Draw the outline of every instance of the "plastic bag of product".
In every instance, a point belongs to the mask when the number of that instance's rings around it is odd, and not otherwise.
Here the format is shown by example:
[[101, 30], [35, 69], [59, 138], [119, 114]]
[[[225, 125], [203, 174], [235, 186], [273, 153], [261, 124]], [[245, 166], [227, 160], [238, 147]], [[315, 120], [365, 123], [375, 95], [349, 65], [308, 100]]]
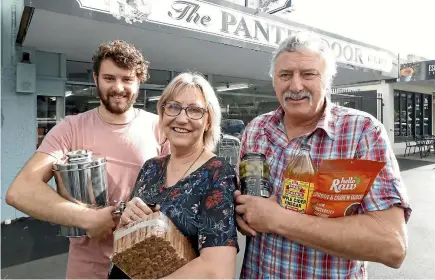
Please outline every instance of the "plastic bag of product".
[[338, 159], [334, 160], [323, 160], [317, 172], [315, 186], [309, 202], [306, 213], [310, 215], [314, 215], [323, 217], [332, 218], [352, 215], [360, 206], [361, 202], [369, 191], [375, 179], [386, 163], [368, 160], [346, 159]]
[[193, 249], [190, 242], [162, 212], [158, 211], [148, 215], [146, 219], [130, 224], [118, 229], [114, 233], [114, 252], [112, 256], [112, 262], [116, 265], [126, 274], [133, 279], [157, 279], [169, 275], [196, 257], [196, 253]]

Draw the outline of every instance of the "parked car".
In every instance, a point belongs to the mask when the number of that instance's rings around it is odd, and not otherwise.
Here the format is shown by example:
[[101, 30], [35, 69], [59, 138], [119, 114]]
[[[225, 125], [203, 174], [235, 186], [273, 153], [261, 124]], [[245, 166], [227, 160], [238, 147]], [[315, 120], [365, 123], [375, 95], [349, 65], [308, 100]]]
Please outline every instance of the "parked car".
[[241, 136], [245, 128], [245, 125], [243, 121], [238, 119], [223, 119], [221, 125], [222, 129], [222, 133], [225, 134], [234, 136], [240, 139]]

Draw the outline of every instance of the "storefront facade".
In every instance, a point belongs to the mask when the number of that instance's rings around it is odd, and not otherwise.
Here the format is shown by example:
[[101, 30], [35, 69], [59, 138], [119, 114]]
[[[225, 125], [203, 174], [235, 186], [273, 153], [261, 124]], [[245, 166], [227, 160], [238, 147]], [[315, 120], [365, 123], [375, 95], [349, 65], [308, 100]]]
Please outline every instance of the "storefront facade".
[[[146, 1], [149, 6], [131, 10], [140, 22], [127, 23], [124, 16], [119, 17], [119, 2], [103, 0], [43, 0], [2, 2], [2, 122], [1, 151], [2, 220], [19, 218], [24, 215], [4, 203], [4, 196], [13, 179], [51, 128], [67, 115], [76, 114], [96, 107], [99, 103], [92, 78], [91, 56], [101, 42], [116, 39], [123, 39], [138, 46], [150, 62], [150, 80], [141, 86], [141, 93], [135, 106], [155, 113], [156, 103], [163, 89], [174, 76], [183, 71], [197, 71], [203, 73], [216, 90], [220, 99], [225, 124], [239, 124], [241, 128], [256, 116], [274, 110], [278, 105], [268, 74], [272, 50], [289, 34], [299, 30], [309, 30], [318, 34], [336, 52], [339, 65], [338, 74], [334, 83], [335, 87], [371, 81], [397, 79], [398, 67], [393, 53], [330, 33], [293, 23], [271, 15], [260, 13], [253, 9], [225, 1], [178, 1], [162, 0]], [[372, 91], [366, 96], [372, 96], [376, 105], [366, 102], [361, 104], [371, 112], [382, 118], [379, 107], [382, 100]], [[242, 131], [227, 131], [235, 136]]]
[[430, 135], [435, 135], [435, 61], [423, 61], [419, 62], [400, 64], [400, 74], [398, 80], [391, 80], [381, 81], [369, 84], [349, 85], [344, 87], [340, 87], [340, 91], [357, 92], [375, 92], [382, 97], [382, 121], [387, 130], [390, 139], [393, 144], [393, 149], [396, 155], [403, 155], [406, 147], [405, 141], [421, 138]]

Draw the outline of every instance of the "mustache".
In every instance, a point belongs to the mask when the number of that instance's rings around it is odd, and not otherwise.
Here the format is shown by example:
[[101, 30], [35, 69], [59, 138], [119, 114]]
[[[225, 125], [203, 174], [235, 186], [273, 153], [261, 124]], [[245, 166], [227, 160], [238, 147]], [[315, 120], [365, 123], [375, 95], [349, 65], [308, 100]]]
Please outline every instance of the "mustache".
[[113, 91], [109, 91], [108, 94], [110, 96], [119, 97], [117, 96], [122, 97], [123, 97], [128, 95], [126, 91], [119, 92]]
[[312, 94], [309, 92], [293, 92], [289, 91], [284, 93], [284, 98], [297, 99], [301, 99], [307, 97], [311, 100], [312, 98]]

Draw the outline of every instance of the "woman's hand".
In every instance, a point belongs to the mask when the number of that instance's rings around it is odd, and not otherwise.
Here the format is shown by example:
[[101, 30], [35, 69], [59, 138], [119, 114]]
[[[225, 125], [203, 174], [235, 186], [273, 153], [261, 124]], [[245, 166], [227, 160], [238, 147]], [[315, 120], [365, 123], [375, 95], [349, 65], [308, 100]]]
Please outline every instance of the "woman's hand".
[[138, 197], [135, 197], [127, 203], [125, 208], [121, 217], [121, 226], [136, 221], [146, 218], [146, 216], [160, 209], [160, 205], [156, 205], [156, 206], [151, 208]]

